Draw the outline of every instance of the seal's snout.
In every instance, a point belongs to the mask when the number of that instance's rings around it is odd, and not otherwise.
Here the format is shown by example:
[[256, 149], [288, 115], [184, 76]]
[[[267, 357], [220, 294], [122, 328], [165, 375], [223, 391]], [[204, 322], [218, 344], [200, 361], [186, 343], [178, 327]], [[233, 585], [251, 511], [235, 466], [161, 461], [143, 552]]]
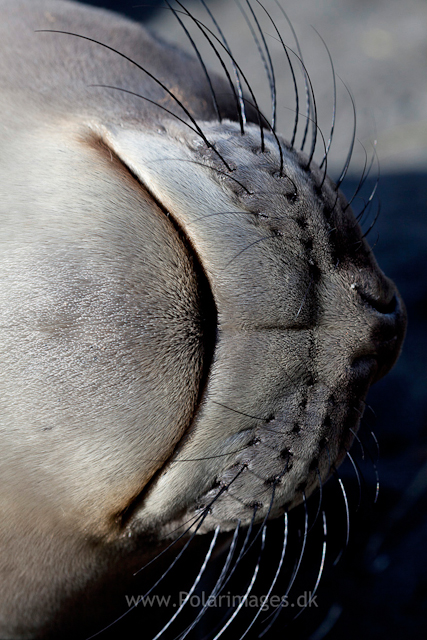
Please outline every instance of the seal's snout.
[[[364, 256], [365, 268], [359, 268], [359, 278], [352, 269], [349, 274], [351, 282], [350, 286], [353, 296], [353, 302], [358, 308], [359, 317], [357, 339], [352, 342], [353, 354], [353, 367], [357, 368], [361, 361], [370, 360], [374, 369], [370, 384], [377, 381], [389, 372], [396, 362], [400, 352], [406, 331], [407, 317], [405, 305], [395, 284], [383, 274], [373, 258], [368, 248]], [[366, 269], [368, 263], [370, 268]]]
[[376, 300], [372, 306], [372, 312], [376, 317], [376, 324], [372, 332], [371, 343], [372, 341], [373, 352], [377, 362], [377, 370], [372, 382], [376, 382], [390, 371], [397, 360], [400, 353], [406, 330], [407, 318], [406, 309], [402, 299], [396, 288], [394, 288], [394, 293], [389, 303]]

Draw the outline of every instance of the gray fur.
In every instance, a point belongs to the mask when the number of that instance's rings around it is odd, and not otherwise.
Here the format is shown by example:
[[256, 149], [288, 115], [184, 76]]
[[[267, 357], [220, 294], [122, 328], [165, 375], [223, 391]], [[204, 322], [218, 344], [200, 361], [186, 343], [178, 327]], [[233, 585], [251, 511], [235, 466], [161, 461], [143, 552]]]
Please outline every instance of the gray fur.
[[[352, 439], [349, 429], [357, 429], [368, 386], [392, 366], [400, 350], [405, 324], [404, 306], [392, 282], [382, 274], [345, 201], [327, 178], [320, 191], [322, 172], [283, 142], [284, 176], [278, 178], [279, 156], [274, 138], [266, 131], [266, 153], [260, 153], [259, 128], [249, 123], [243, 138], [235, 121], [217, 123], [206, 81], [197, 62], [149, 36], [141, 27], [116, 16], [60, 0], [1, 0], [0, 44], [1, 181], [0, 304], [1, 324], [0, 431], [1, 435], [0, 496], [2, 506], [0, 570], [0, 633], [2, 640], [43, 636], [97, 581], [113, 581], [116, 573], [131, 571], [154, 552], [147, 540], [169, 534], [196, 514], [242, 469], [233, 487], [216, 501], [203, 523], [202, 531], [249, 522], [257, 501], [261, 520], [268, 510], [272, 479], [279, 478], [272, 516], [297, 503], [317, 485], [316, 464], [325, 480], [332, 460], [338, 465]], [[124, 93], [87, 86], [91, 84], [124, 85], [183, 116], [183, 112], [151, 78], [112, 52], [76, 37], [34, 31], [48, 28], [75, 32], [105, 42], [140, 63], [176, 93], [232, 170], [232, 174], [196, 133], [152, 104]], [[204, 276], [208, 281], [218, 314], [213, 363], [209, 363], [209, 327]], [[233, 119], [235, 109], [223, 80], [214, 78], [224, 113]]]

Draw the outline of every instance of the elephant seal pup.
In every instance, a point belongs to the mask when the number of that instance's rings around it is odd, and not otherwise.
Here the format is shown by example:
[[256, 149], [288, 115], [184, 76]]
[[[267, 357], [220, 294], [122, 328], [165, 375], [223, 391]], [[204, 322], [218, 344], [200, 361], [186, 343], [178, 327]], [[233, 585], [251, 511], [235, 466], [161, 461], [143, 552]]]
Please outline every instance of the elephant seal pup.
[[[175, 539], [190, 522], [198, 532], [230, 529], [282, 513], [309, 495], [344, 457], [357, 428], [369, 385], [387, 372], [398, 356], [404, 334], [405, 311], [396, 287], [382, 274], [345, 199], [312, 159], [314, 148], [304, 155], [276, 134], [257, 110], [254, 95], [243, 102], [224, 78], [206, 75], [199, 61], [155, 40], [138, 25], [114, 15], [61, 0], [0, 0], [1, 210], [0, 277], [1, 349], [0, 408], [1, 441], [0, 636], [4, 640], [65, 636], [64, 618], [88, 615], [110, 621], [108, 597], [118, 579], [158, 553], [160, 541]], [[40, 32], [47, 29], [83, 35]]]

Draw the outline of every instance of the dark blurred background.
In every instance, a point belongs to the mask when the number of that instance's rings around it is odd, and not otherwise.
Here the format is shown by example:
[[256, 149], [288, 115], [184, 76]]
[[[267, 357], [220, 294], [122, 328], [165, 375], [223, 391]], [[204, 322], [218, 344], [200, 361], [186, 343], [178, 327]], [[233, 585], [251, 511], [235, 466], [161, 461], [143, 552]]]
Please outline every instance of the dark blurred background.
[[[398, 285], [408, 308], [409, 324], [402, 355], [394, 370], [371, 390], [368, 401], [371, 408], [367, 411], [359, 434], [374, 463], [366, 451], [364, 463], [357, 443], [353, 448], [354, 454], [365, 471], [362, 486], [362, 506], [356, 515], [358, 489], [354, 470], [348, 462], [339, 471], [348, 489], [351, 505], [351, 542], [337, 566], [327, 568], [319, 590], [319, 610], [307, 612], [289, 627], [278, 622], [268, 636], [316, 640], [326, 637], [332, 640], [421, 639], [427, 638], [427, 402], [426, 397], [427, 315], [427, 3], [423, 0], [408, 0], [403, 3], [396, 0], [322, 0], [314, 4], [307, 0], [283, 0], [283, 5], [301, 36], [302, 47], [318, 98], [322, 129], [328, 132], [331, 109], [331, 71], [323, 45], [309, 25], [314, 25], [326, 41], [338, 72], [350, 86], [356, 102], [358, 117], [358, 135], [370, 154], [372, 141], [376, 138], [382, 173], [378, 190], [382, 213], [369, 236], [380, 266]], [[151, 1], [146, 3], [93, 0], [90, 4], [120, 11], [137, 20], [142, 20], [161, 37], [188, 45], [170, 11], [158, 8], [163, 3]], [[229, 39], [234, 51], [243, 53], [242, 60], [256, 56], [255, 47], [248, 33], [242, 29], [242, 18], [233, 2], [208, 2], [216, 16], [228, 29]], [[351, 135], [352, 119], [351, 104], [343, 86], [339, 83], [337, 134], [331, 154], [331, 174], [337, 176], [343, 163]], [[357, 185], [364, 160], [362, 147], [356, 142], [355, 158], [342, 190], [350, 197]], [[378, 454], [370, 429], [378, 438], [380, 489], [377, 505], [373, 506], [376, 478], [374, 466]], [[329, 488], [325, 493], [331, 512], [344, 510], [335, 488]], [[278, 82], [288, 86], [289, 69], [283, 64], [277, 66]], [[268, 91], [254, 78], [257, 94], [266, 96], [264, 110], [268, 112]], [[375, 185], [376, 163], [365, 188], [365, 199]], [[278, 128], [286, 134], [290, 125], [283, 114], [283, 125]], [[191, 1], [187, 6], [200, 12], [200, 6]], [[137, 617], [139, 630], [145, 629], [143, 619]], [[312, 584], [309, 570], [306, 584]], [[344, 529], [336, 537], [346, 537]], [[273, 33], [271, 24], [266, 33]]]

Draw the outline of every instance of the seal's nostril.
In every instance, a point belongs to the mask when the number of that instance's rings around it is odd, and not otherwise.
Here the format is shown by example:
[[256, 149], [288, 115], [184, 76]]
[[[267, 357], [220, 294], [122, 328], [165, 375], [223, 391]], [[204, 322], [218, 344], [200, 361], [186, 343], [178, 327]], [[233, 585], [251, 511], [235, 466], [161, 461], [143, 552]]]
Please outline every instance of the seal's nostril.
[[363, 301], [371, 307], [380, 313], [386, 315], [391, 314], [395, 312], [398, 305], [397, 297], [394, 293], [390, 301], [386, 302], [382, 300], [378, 300], [360, 292], [360, 295]]

